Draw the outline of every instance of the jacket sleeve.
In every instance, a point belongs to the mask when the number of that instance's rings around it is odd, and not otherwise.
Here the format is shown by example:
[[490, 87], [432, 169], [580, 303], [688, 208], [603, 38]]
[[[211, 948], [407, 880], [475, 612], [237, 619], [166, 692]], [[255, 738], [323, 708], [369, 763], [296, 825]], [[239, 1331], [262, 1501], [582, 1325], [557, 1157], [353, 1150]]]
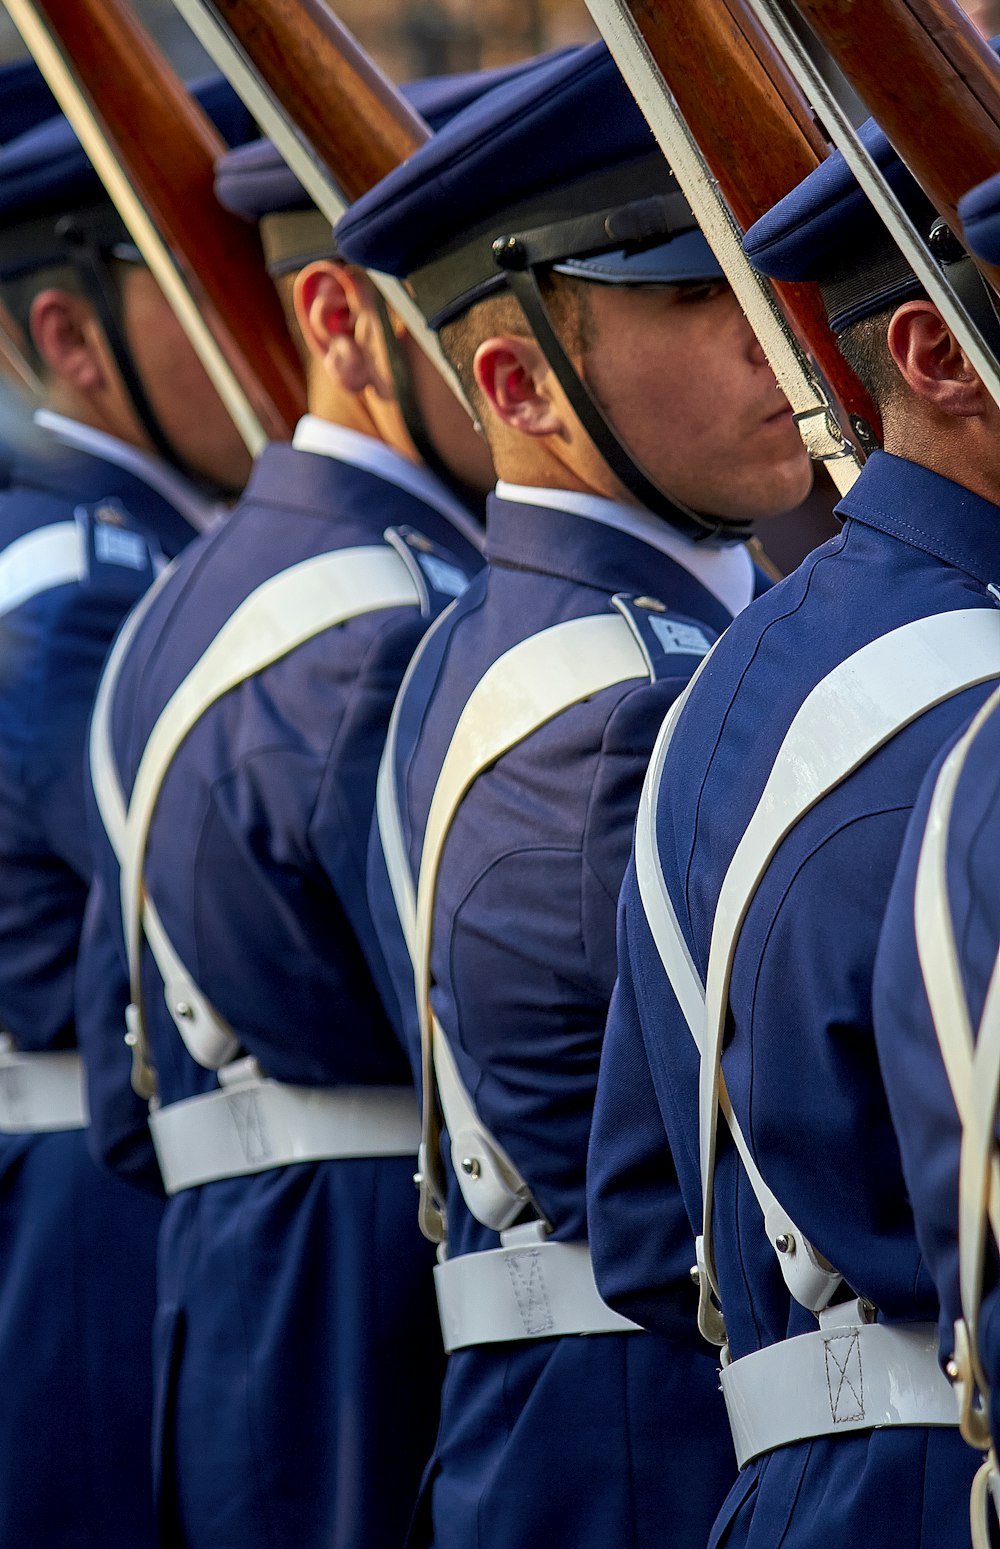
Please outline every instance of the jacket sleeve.
[[149, 1129], [147, 1104], [131, 1088], [131, 1056], [124, 1039], [129, 987], [119, 903], [117, 864], [91, 798], [89, 833], [94, 855], [94, 875], [85, 910], [77, 963], [76, 986], [76, 1036], [84, 1059], [90, 1120], [87, 1132], [88, 1147], [95, 1161], [150, 1192], [162, 1194], [162, 1183]]
[[619, 906], [618, 929], [619, 974], [612, 998], [603, 1045], [588, 1159], [588, 1223], [595, 1274], [603, 1298], [619, 1312], [655, 1331], [701, 1344], [696, 1325], [697, 1300], [689, 1273], [694, 1260], [694, 1233], [686, 1211], [656, 1095], [642, 1025], [636, 982], [644, 950], [653, 950], [639, 897], [634, 862], [629, 863]]

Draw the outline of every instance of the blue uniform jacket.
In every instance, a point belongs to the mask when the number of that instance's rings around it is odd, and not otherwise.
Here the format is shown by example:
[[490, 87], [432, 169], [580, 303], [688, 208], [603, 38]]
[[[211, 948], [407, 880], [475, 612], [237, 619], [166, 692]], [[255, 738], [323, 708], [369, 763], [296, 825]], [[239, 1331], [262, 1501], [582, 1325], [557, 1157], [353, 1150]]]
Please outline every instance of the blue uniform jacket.
[[[961, 1315], [958, 1250], [958, 1185], [961, 1127], [931, 1017], [918, 959], [914, 927], [914, 895], [918, 860], [933, 788], [950, 744], [929, 773], [911, 821], [884, 923], [875, 970], [874, 1004], [876, 1040], [920, 1243], [941, 1298], [941, 1352], [945, 1362], [954, 1350], [954, 1323]], [[957, 787], [950, 825], [947, 858], [947, 886], [955, 939], [973, 1029], [977, 1029], [1000, 942], [1000, 889], [997, 884], [997, 858], [1000, 853], [1000, 713], [993, 711], [972, 743]], [[994, 1434], [1000, 1434], [1000, 1306], [994, 1253], [988, 1248], [979, 1344], [992, 1397], [991, 1416]]]
[[[428, 1249], [416, 1230], [412, 1160], [402, 1157], [304, 1163], [179, 1192], [167, 1202], [160, 1246], [156, 1349], [156, 1438], [162, 1531], [170, 1543], [216, 1548], [397, 1549], [433, 1438], [440, 1370]], [[183, 743], [167, 774], [151, 829], [144, 876], [165, 928], [204, 992], [268, 1075], [300, 1085], [399, 1084], [409, 1070], [366, 965], [365, 859], [377, 768], [394, 693], [427, 619], [409, 607], [366, 615], [317, 636], [216, 702]], [[112, 738], [119, 775], [128, 794], [150, 731], [162, 707], [242, 600], [266, 579], [305, 559], [342, 547], [380, 542], [386, 527], [411, 525], [473, 565], [479, 558], [440, 512], [383, 478], [329, 457], [274, 444], [259, 459], [243, 499], [224, 526], [190, 549], [138, 628], [113, 703]], [[143, 1106], [130, 1092], [128, 1052], [100, 1017], [93, 1025], [80, 1009], [90, 1075], [93, 1142], [128, 1174], [149, 1177], [151, 1160]], [[149, 951], [143, 965], [147, 1024], [163, 1104], [217, 1088], [217, 1076], [191, 1059], [166, 1008]], [[127, 998], [117, 863], [102, 831], [80, 981], [106, 974], [101, 938], [113, 938], [118, 1006]]]
[[[54, 1549], [142, 1549], [155, 1543], [148, 1444], [151, 1404], [150, 1334], [154, 1308], [153, 1268], [160, 1207], [97, 1170], [87, 1153], [84, 1133], [0, 1135], [0, 1358], [5, 1394], [0, 1416], [0, 1546]], [[153, 552], [173, 552], [193, 531], [175, 509], [140, 479], [93, 455], [62, 450], [46, 436], [14, 456], [10, 486], [0, 494], [0, 563], [9, 545], [50, 524], [78, 521], [86, 558], [80, 579], [39, 593], [0, 617], [0, 1026], [22, 1050], [41, 1051], [74, 1046], [74, 970], [91, 866], [86, 834], [83, 770], [87, 722], [102, 664], [120, 621], [153, 578]]]
[[[433, 928], [433, 1001], [478, 1114], [514, 1160], [559, 1240], [585, 1239], [585, 1161], [600, 1049], [615, 972], [615, 908], [646, 762], [662, 716], [697, 664], [697, 655], [661, 656], [659, 680], [612, 687], [561, 715], [498, 760], [468, 791], [444, 848]], [[735, 1468], [710, 1358], [696, 1348], [687, 1221], [677, 1194], [662, 1203], [662, 1221], [676, 1251], [663, 1277], [667, 1337], [604, 1335], [462, 1349], [449, 1357], [439, 1437], [413, 1542], [453, 1549], [535, 1549], [540, 1544], [606, 1547], [611, 1543], [701, 1545]], [[645, 542], [580, 515], [492, 497], [487, 520], [487, 566], [428, 642], [401, 703], [395, 775], [414, 876], [433, 789], [461, 709], [487, 668], [514, 644], [562, 620], [608, 612], [613, 593], [654, 594], [708, 642], [731, 621], [727, 609], [679, 564]], [[414, 1067], [419, 1070], [419, 1041], [409, 964], [376, 835], [369, 867], [373, 912], [408, 1019], [407, 1038]], [[468, 1212], [448, 1163], [449, 1256], [498, 1247], [499, 1239]]]
[[[872, 974], [878, 934], [907, 819], [926, 769], [950, 731], [967, 720], [989, 688], [965, 691], [898, 735], [804, 818], [781, 845], [748, 912], [734, 961], [724, 1073], [734, 1107], [765, 1179], [809, 1239], [886, 1319], [933, 1321], [938, 1314], [934, 1287], [917, 1244], [872, 1033]], [[1000, 572], [1000, 513], [992, 504], [907, 461], [877, 452], [838, 508], [844, 529], [734, 623], [692, 695], [665, 767], [657, 816], [658, 849], [666, 883], [696, 966], [703, 977], [716, 899], [729, 861], [759, 799], [782, 737], [810, 688], [861, 645], [911, 619], [954, 608], [995, 606], [986, 584]], [[590, 1158], [590, 1219], [598, 1283], [611, 1303], [652, 1328], [669, 1325], [673, 1310], [661, 1282], [672, 1255], [662, 1227], [662, 1203], [679, 1179], [694, 1234], [701, 1226], [696, 1052], [650, 939], [631, 864], [619, 908], [619, 974], [602, 1065]], [[969, 1541], [965, 1498], [974, 1460], [955, 1431], [890, 1430], [791, 1445], [742, 1470], [712, 1542], [772, 1548], [867, 1543], [886, 1549], [942, 1549]], [[725, 1135], [719, 1150], [714, 1241], [726, 1320], [734, 1357], [817, 1325], [787, 1293], [754, 1196]]]

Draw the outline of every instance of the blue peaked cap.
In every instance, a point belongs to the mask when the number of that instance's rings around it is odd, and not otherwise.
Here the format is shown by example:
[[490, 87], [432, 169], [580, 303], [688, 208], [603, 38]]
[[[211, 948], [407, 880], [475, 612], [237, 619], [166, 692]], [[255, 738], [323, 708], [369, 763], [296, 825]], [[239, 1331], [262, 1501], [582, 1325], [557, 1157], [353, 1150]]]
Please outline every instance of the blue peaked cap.
[[[0, 152], [0, 279], [7, 279], [62, 260], [66, 252], [54, 230], [61, 215], [90, 210], [103, 210], [102, 237], [111, 245], [128, 247], [128, 238], [89, 159], [67, 119], [58, 114], [12, 140]], [[256, 124], [222, 75], [213, 75], [191, 84], [191, 91], [229, 145], [241, 144], [256, 134]]]
[[958, 212], [962, 222], [968, 244], [972, 251], [990, 263], [1000, 263], [1000, 173], [967, 192], [958, 203]]
[[[238, 147], [220, 158], [216, 166], [215, 190], [220, 203], [228, 210], [250, 221], [257, 221], [268, 215], [313, 209], [312, 200], [294, 173], [285, 163], [280, 153], [269, 140], [262, 139]], [[528, 61], [503, 68], [421, 79], [401, 86], [401, 93], [435, 132], [486, 92], [523, 73], [538, 62]]]
[[[755, 269], [777, 280], [813, 280], [820, 283], [833, 331], [840, 331], [865, 317], [926, 293], [838, 151], [834, 152], [746, 233], [743, 246]], [[938, 214], [874, 119], [860, 127], [860, 138], [920, 233], [928, 240]], [[1000, 203], [1000, 180], [996, 179], [967, 195], [958, 208], [964, 221], [968, 210], [973, 226], [966, 226], [973, 243], [986, 233], [985, 211], [990, 199], [985, 190], [995, 186]], [[996, 222], [993, 249], [1000, 258], [1000, 216]], [[999, 36], [989, 46], [1000, 54]]]
[[4, 145], [56, 114], [58, 110], [57, 102], [33, 59], [28, 58], [15, 61], [0, 68], [0, 145]]
[[[612, 284], [667, 284], [721, 279], [721, 270], [691, 215], [641, 113], [603, 43], [596, 43], [535, 64], [459, 113], [425, 145], [347, 211], [334, 232], [342, 255], [359, 265], [409, 279], [432, 325], [439, 325], [505, 284], [504, 272], [493, 255], [493, 241], [513, 231], [535, 230], [645, 201], [650, 227], [625, 230], [621, 246], [609, 247], [610, 228], [595, 239], [593, 221], [581, 220], [578, 230], [565, 229], [562, 251], [549, 259], [560, 270]], [[667, 240], [648, 209], [660, 196], [672, 198], [678, 234]]]

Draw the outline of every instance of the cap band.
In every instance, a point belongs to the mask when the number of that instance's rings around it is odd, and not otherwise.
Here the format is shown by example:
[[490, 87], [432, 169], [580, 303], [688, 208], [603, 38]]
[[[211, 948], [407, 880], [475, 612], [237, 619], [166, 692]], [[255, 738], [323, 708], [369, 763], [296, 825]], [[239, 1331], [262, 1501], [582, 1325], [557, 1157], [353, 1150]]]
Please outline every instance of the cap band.
[[[555, 263], [558, 259], [626, 247], [633, 238], [612, 233], [616, 219], [627, 220], [626, 210], [633, 205], [642, 209], [643, 237], [634, 246], [661, 244], [670, 236], [694, 229], [693, 217], [667, 164], [658, 152], [618, 167], [606, 167], [566, 186], [496, 212], [410, 276], [413, 293], [434, 329], [460, 314], [477, 301], [505, 286], [506, 280], [493, 246], [499, 238], [519, 234], [537, 250], [526, 262]], [[657, 207], [659, 226], [651, 219], [653, 206]]]
[[297, 271], [312, 261], [336, 257], [336, 248], [330, 223], [316, 208], [302, 210], [277, 212], [260, 217], [259, 228], [268, 273], [275, 277]]
[[[65, 264], [68, 259], [66, 243], [59, 229], [67, 211], [59, 209], [0, 231], [0, 280], [11, 281], [36, 271]], [[128, 259], [135, 253], [129, 234], [113, 206], [109, 202], [73, 211], [75, 225], [86, 231], [88, 239], [96, 249]]]
[[840, 332], [866, 317], [874, 315], [905, 300], [924, 294], [922, 286], [907, 261], [891, 241], [887, 240], [868, 255], [862, 267], [844, 270], [820, 281], [820, 289], [833, 331]]

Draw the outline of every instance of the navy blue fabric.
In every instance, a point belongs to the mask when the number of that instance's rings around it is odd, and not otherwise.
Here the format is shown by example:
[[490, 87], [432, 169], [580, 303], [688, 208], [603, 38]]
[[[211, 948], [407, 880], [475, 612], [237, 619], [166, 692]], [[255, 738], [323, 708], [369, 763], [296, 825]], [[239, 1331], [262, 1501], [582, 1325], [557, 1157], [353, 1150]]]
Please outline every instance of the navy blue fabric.
[[58, 112], [57, 103], [33, 59], [25, 58], [7, 64], [0, 71], [0, 145], [12, 140]]
[[[889, 1320], [937, 1319], [937, 1297], [916, 1237], [871, 1029], [872, 974], [879, 930], [909, 814], [924, 774], [943, 742], [989, 692], [984, 687], [963, 692], [903, 731], [804, 817], [778, 850], [747, 913], [735, 958], [723, 1069], [732, 1103], [765, 1179], [817, 1249]], [[692, 695], [668, 756], [657, 809], [658, 849], [664, 877], [696, 967], [704, 975], [718, 889], [794, 714], [812, 687], [861, 645], [911, 619], [955, 608], [994, 607], [986, 584], [1000, 573], [1000, 513], [993, 505], [913, 463], [875, 452], [838, 508], [844, 529], [734, 623]], [[673, 1326], [673, 1302], [661, 1285], [673, 1262], [661, 1218], [676, 1172], [687, 1208], [690, 1240], [701, 1227], [696, 1050], [658, 959], [642, 909], [632, 863], [623, 886], [619, 917], [619, 978], [605, 1042], [589, 1161], [589, 1217], [598, 1283], [609, 1302], [652, 1328]], [[834, 1543], [920, 1549], [968, 1545], [967, 1492], [976, 1461], [956, 1432], [905, 1430], [793, 1444], [744, 1469], [713, 1534], [712, 1545], [797, 1549]], [[736, 1357], [816, 1325], [788, 1295], [751, 1189], [723, 1132], [715, 1180], [715, 1247], [730, 1344]]]
[[[862, 262], [867, 248], [885, 239], [885, 227], [839, 151], [835, 151], [747, 231], [742, 246], [756, 269], [777, 280], [822, 280], [835, 270]], [[930, 203], [874, 119], [869, 119], [859, 130], [860, 137], [884, 177], [913, 220], [927, 232], [929, 228], [928, 216], [935, 218]]]
[[991, 263], [1000, 260], [1000, 174], [977, 186], [961, 198], [957, 206], [969, 247], [977, 254]]
[[[149, 1461], [154, 1252], [161, 1208], [95, 1168], [82, 1132], [0, 1136], [0, 1362], [4, 1375], [4, 1400], [0, 1408], [0, 1545], [8, 1549], [36, 1543], [50, 1549], [152, 1549], [155, 1542]], [[74, 964], [91, 869], [82, 778], [88, 716], [101, 668], [117, 626], [153, 577], [151, 542], [172, 552], [177, 531], [192, 532], [167, 502], [137, 478], [93, 456], [60, 451], [45, 438], [33, 457], [18, 454], [11, 486], [0, 494], [0, 557], [10, 544], [49, 524], [78, 520], [86, 540], [90, 568], [84, 580], [47, 590], [0, 617], [0, 1025], [23, 1050], [46, 1050], [74, 1045]], [[101, 560], [108, 521], [123, 524], [114, 548], [120, 562]]]
[[[584, 1168], [599, 1054], [615, 972], [614, 914], [645, 766], [661, 718], [697, 663], [696, 656], [660, 656], [661, 677], [610, 688], [561, 715], [504, 756], [475, 782], [459, 810], [444, 849], [433, 926], [433, 1002], [480, 1117], [515, 1161], [560, 1241], [586, 1237]], [[605, 1546], [611, 1543], [701, 1545], [734, 1467], [710, 1354], [697, 1348], [687, 1226], [677, 1191], [660, 1202], [662, 1228], [674, 1251], [660, 1278], [670, 1310], [663, 1337], [612, 1335], [460, 1350], [449, 1358], [440, 1431], [413, 1543], [447, 1549], [530, 1549], [542, 1543]], [[488, 565], [427, 642], [401, 701], [395, 775], [411, 866], [415, 874], [432, 792], [460, 712], [480, 677], [507, 649], [552, 624], [608, 611], [614, 592], [654, 594], [708, 642], [729, 623], [729, 611], [681, 566], [640, 540], [575, 514], [491, 497], [487, 522]], [[373, 914], [406, 1017], [405, 1034], [415, 1072], [419, 1070], [419, 1038], [409, 962], [375, 830], [368, 869]], [[498, 1246], [499, 1238], [471, 1217], [447, 1160], [450, 1257]]]
[[[60, 114], [18, 136], [0, 152], [0, 226], [11, 227], [34, 216], [66, 211], [107, 199], [102, 184], [68, 121]], [[224, 77], [213, 75], [193, 83], [190, 89], [229, 146], [241, 144], [256, 135], [255, 123]]]
[[[216, 166], [215, 193], [225, 208], [253, 222], [268, 214], [312, 208], [313, 201], [274, 145], [265, 139], [242, 145], [221, 157]], [[530, 60], [493, 70], [427, 78], [404, 84], [400, 89], [411, 105], [435, 132], [486, 92], [534, 67], [538, 61]]]
[[[161, 1240], [156, 1346], [156, 1460], [164, 1541], [204, 1549], [397, 1549], [433, 1435], [441, 1359], [430, 1273], [431, 1253], [416, 1228], [411, 1159], [394, 1158], [296, 1165], [186, 1191], [168, 1200]], [[410, 608], [363, 616], [316, 637], [219, 700], [188, 735], [167, 774], [151, 830], [144, 876], [167, 933], [207, 996], [270, 1076], [301, 1085], [406, 1083], [409, 1071], [364, 958], [376, 959], [363, 883], [377, 767], [394, 693], [427, 620]], [[386, 526], [412, 525], [472, 566], [479, 558], [439, 512], [385, 480], [330, 458], [272, 444], [259, 459], [243, 499], [225, 525], [190, 548], [140, 627], [119, 679], [112, 724], [115, 758], [127, 794], [156, 716], [241, 601], [270, 576], [332, 549], [380, 543]], [[86, 1005], [109, 985], [106, 939], [115, 947], [110, 981], [121, 1012], [127, 996], [117, 863], [96, 820], [98, 860], [80, 966], [80, 1028], [89, 1063], [93, 1142], [102, 1157], [140, 1180], [153, 1174], [142, 1104], [130, 1092], [127, 1052]], [[166, 1009], [153, 959], [144, 957], [145, 1008], [163, 1103], [217, 1089], [217, 1077], [191, 1059]]]
[[[950, 742], [928, 775], [911, 820], [883, 926], [873, 985], [876, 1040], [920, 1243], [941, 1298], [941, 1361], [949, 1359], [954, 1347], [954, 1322], [961, 1314], [958, 1254], [958, 1179], [961, 1130], [929, 1008], [917, 955], [914, 925], [914, 895], [918, 860], [934, 784], [951, 746]], [[956, 790], [947, 847], [947, 895], [972, 1027], [977, 1028], [1000, 941], [1000, 898], [996, 870], [1000, 824], [1000, 714], [994, 711], [974, 739]], [[980, 1345], [992, 1395], [991, 1417], [994, 1434], [1000, 1434], [1000, 1300], [995, 1252], [988, 1249]]]
[[[568, 186], [590, 173], [630, 163], [656, 153], [653, 135], [603, 43], [596, 43], [545, 61], [478, 100], [372, 190], [353, 204], [336, 228], [338, 247], [351, 262], [405, 277], [482, 222], [496, 216], [499, 235], [504, 211]], [[695, 231], [645, 253], [644, 283], [689, 279], [693, 265], [703, 279], [722, 275], [702, 235]], [[632, 254], [601, 254], [602, 277], [627, 279]]]

